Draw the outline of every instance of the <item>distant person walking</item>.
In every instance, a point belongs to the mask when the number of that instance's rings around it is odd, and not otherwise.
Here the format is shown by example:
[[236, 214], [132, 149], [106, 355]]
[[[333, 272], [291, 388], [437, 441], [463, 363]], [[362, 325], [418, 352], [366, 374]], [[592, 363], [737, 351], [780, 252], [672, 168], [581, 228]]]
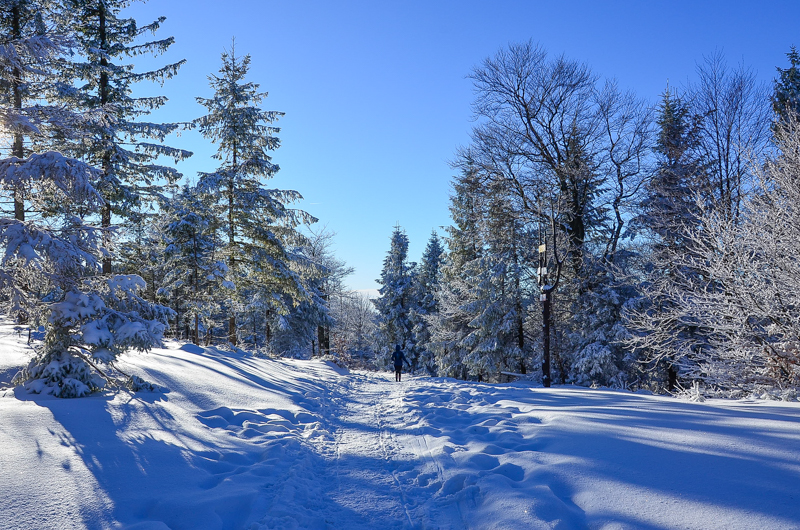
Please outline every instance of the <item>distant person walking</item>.
[[404, 361], [410, 368], [411, 365], [405, 356], [401, 349], [400, 345], [396, 345], [395, 350], [391, 357], [392, 361], [393, 361], [395, 370], [396, 382], [401, 382], [401, 377], [403, 365]]

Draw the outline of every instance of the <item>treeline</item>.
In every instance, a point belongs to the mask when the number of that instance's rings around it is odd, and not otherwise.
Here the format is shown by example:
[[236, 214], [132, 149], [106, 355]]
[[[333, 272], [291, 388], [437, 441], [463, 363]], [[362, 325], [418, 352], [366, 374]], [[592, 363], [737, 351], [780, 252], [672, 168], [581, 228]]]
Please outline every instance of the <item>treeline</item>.
[[655, 107], [592, 72], [586, 64], [547, 54], [541, 47], [528, 43], [505, 48], [473, 69], [475, 126], [469, 144], [457, 152], [451, 198], [452, 225], [446, 228], [446, 252], [433, 237], [419, 267], [407, 261], [407, 238], [397, 227], [381, 278], [381, 296], [377, 301], [381, 345], [402, 344], [418, 366], [435, 375], [491, 381], [520, 373], [541, 381], [544, 360], [555, 383], [732, 395], [758, 390], [793, 397], [800, 382], [800, 323], [797, 195], [800, 190], [800, 139], [796, 120], [800, 106], [800, 57], [793, 47], [772, 86], [758, 83], [753, 72], [744, 67], [729, 68], [721, 54], [713, 54], [698, 66], [696, 80], [684, 88], [667, 87]]
[[[152, 39], [164, 19], [143, 25], [121, 15], [129, 0], [0, 0], [0, 120], [9, 155], [0, 161], [0, 185], [5, 202], [0, 223], [0, 298], [7, 316], [35, 331], [43, 327], [32, 362], [14, 381], [33, 391], [75, 397], [113, 385], [147, 389], [147, 382], [120, 372], [115, 361], [126, 350], [148, 350], [168, 335], [200, 344], [221, 344], [281, 355], [332, 355], [355, 366], [384, 368], [393, 345], [400, 344], [417, 369], [436, 375], [495, 382], [516, 373], [547, 383], [542, 365], [555, 383], [732, 395], [760, 391], [791, 398], [800, 382], [800, 334], [798, 293], [800, 174], [800, 57], [793, 47], [772, 86], [761, 85], [747, 67], [730, 68], [719, 53], [704, 60], [689, 86], [666, 88], [656, 107], [596, 75], [586, 66], [528, 43], [505, 48], [473, 69], [475, 126], [469, 144], [456, 152], [450, 209], [452, 222], [442, 240], [434, 232], [418, 265], [409, 261], [407, 236], [396, 227], [380, 279], [380, 296], [374, 301], [346, 290], [343, 280], [351, 270], [331, 253], [331, 234], [306, 228], [317, 220], [292, 205], [302, 197], [297, 191], [269, 189], [264, 184], [280, 170], [271, 155], [280, 145], [279, 112], [261, 109], [267, 95], [248, 76], [251, 58], [232, 47], [222, 54], [220, 71], [210, 74], [208, 92], [195, 95], [202, 111], [181, 123], [157, 123], [148, 116], [168, 102], [161, 96], [134, 97], [137, 83], [163, 83], [179, 73], [183, 60], [147, 72], [135, 69], [136, 56], [161, 54], [173, 44], [173, 38]], [[176, 167], [192, 153], [166, 144], [172, 132], [196, 128], [215, 149], [216, 163], [189, 185]]]
[[[302, 229], [316, 221], [310, 214], [290, 206], [301, 198], [299, 192], [265, 188], [265, 182], [279, 170], [270, 155], [280, 144], [277, 122], [283, 113], [261, 109], [266, 95], [248, 76], [251, 57], [238, 53], [233, 45], [222, 54], [220, 71], [209, 75], [209, 97], [196, 97], [203, 113], [183, 123], [157, 123], [147, 118], [167, 102], [160, 96], [135, 97], [133, 88], [140, 83], [163, 83], [178, 74], [182, 61], [149, 71], [138, 71], [134, 61], [141, 55], [159, 56], [174, 43], [171, 37], [150, 40], [164, 19], [143, 25], [121, 15], [129, 0], [5, 0], [0, 3], [0, 119], [10, 155], [0, 161], [0, 186], [7, 201], [0, 224], [0, 297], [7, 317], [34, 330], [44, 327], [33, 361], [14, 380], [32, 390], [67, 397], [84, 395], [111, 385], [136, 389], [150, 386], [139, 378], [121, 373], [115, 362], [124, 350], [149, 350], [167, 334], [199, 344], [228, 344], [265, 352], [306, 355], [325, 353], [331, 346], [332, 328], [337, 321], [336, 346], [347, 351], [361, 348], [370, 332], [363, 301], [346, 293], [340, 280], [350, 271], [330, 253], [330, 233]], [[187, 185], [175, 165], [193, 153], [165, 144], [171, 133], [194, 128], [215, 147], [217, 166], [199, 174], [194, 185]]]

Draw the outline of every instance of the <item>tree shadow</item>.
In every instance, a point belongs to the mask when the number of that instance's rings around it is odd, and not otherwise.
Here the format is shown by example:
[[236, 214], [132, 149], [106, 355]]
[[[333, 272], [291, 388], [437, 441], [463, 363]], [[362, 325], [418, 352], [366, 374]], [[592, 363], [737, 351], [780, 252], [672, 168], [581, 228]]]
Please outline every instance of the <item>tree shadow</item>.
[[[540, 485], [560, 499], [590, 510], [585, 519], [594, 527], [604, 520], [618, 522], [637, 517], [628, 506], [604, 505], [587, 497], [593, 491], [611, 488], [631, 492], [631, 503], [641, 502], [651, 517], [650, 502], [677, 503], [678, 510], [690, 507], [734, 521], [739, 515], [781, 525], [785, 528], [800, 527], [800, 507], [797, 503], [796, 484], [800, 483], [800, 406], [772, 404], [767, 408], [741, 403], [716, 404], [683, 402], [674, 399], [586, 389], [535, 389], [504, 385], [458, 385], [472, 398], [472, 404], [460, 404], [458, 399], [437, 403], [433, 397], [444, 388], [434, 382], [431, 388], [419, 387], [415, 399], [425, 405], [423, 419], [442, 430], [438, 437], [457, 446], [486, 447], [492, 454], [497, 453], [526, 468], [525, 481], [515, 487], [534, 491]], [[644, 516], [633, 525], [637, 528], [670, 528]], [[441, 411], [461, 406], [454, 417]], [[467, 426], [487, 426], [471, 432]]]

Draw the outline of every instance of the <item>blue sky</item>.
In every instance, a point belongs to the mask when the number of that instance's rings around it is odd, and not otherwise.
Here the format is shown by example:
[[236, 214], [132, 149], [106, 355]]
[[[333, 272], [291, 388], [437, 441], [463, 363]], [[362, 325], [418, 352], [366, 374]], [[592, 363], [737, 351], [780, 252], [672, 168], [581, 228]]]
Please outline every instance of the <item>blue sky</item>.
[[[411, 0], [402, 1], [246, 0], [151, 0], [125, 10], [143, 26], [159, 16], [168, 17], [156, 37], [175, 36], [176, 44], [156, 61], [136, 57], [141, 69], [186, 58], [181, 73], [162, 88], [140, 85], [136, 94], [165, 94], [171, 102], [154, 117], [163, 121], [188, 121], [204, 113], [195, 96], [210, 97], [207, 76], [218, 71], [221, 53], [235, 36], [237, 53], [252, 55], [250, 78], [270, 94], [262, 108], [287, 113], [279, 122], [282, 146], [273, 154], [282, 171], [266, 186], [300, 191], [306, 199], [297, 206], [319, 218], [321, 225], [336, 233], [334, 252], [356, 270], [347, 282], [352, 289], [375, 289], [393, 227], [399, 223], [410, 237], [409, 259], [418, 261], [433, 230], [449, 223], [450, 161], [458, 147], [469, 142], [473, 91], [467, 75], [474, 66], [510, 43], [534, 40], [554, 55], [561, 54], [587, 63], [599, 76], [618, 79], [620, 86], [654, 102], [667, 85], [680, 86], [693, 79], [697, 63], [719, 48], [731, 64], [742, 63], [754, 69], [762, 81], [772, 82], [776, 66], [787, 66], [785, 54], [793, 44], [800, 46], [800, 0], [657, 1]], [[217, 166], [210, 156], [216, 149], [192, 131], [170, 140], [171, 145], [196, 152], [193, 158], [178, 165], [188, 179]]]

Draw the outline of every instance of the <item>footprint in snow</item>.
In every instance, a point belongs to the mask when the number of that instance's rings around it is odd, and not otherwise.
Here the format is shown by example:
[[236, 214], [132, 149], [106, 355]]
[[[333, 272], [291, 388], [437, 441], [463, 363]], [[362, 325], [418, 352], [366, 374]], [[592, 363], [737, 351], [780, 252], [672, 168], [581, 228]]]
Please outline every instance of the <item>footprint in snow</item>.
[[482, 453], [476, 453], [466, 459], [465, 464], [480, 470], [487, 470], [497, 468], [500, 464], [498, 459], [494, 456]]

